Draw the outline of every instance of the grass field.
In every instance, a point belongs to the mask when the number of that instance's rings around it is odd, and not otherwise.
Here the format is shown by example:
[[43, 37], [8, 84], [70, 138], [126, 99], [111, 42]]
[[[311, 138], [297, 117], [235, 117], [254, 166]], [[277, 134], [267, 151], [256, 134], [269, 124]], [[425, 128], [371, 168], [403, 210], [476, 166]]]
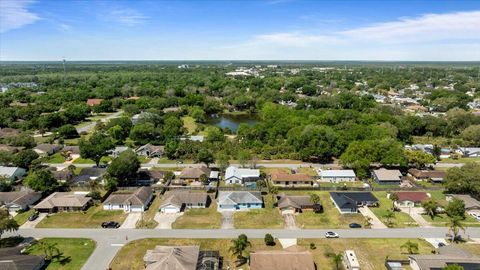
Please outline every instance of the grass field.
[[284, 227], [284, 220], [279, 211], [277, 207], [273, 207], [274, 203], [270, 194], [263, 196], [264, 200], [265, 208], [261, 209], [251, 209], [247, 211], [239, 211], [234, 214], [234, 224], [235, 228], [240, 229], [266, 228], [276, 228], [276, 229]]
[[36, 227], [39, 228], [99, 228], [102, 222], [111, 221], [115, 221], [121, 224], [125, 219], [127, 215], [123, 210], [117, 210], [113, 211], [103, 210], [102, 205], [90, 207], [86, 212], [62, 212], [50, 215], [43, 219]]
[[148, 210], [143, 214], [141, 219], [137, 222], [136, 227], [139, 228], [147, 228], [151, 229], [156, 227], [158, 224], [154, 219], [155, 215], [158, 211], [161, 203], [161, 201], [160, 197], [158, 193], [155, 193], [155, 196]]
[[[355, 252], [360, 262], [361, 268], [365, 270], [371, 270], [384, 269], [384, 261], [386, 257], [398, 259], [406, 259], [407, 255], [399, 247], [409, 240], [419, 244], [419, 254], [431, 254], [433, 248], [427, 241], [416, 239], [343, 239], [299, 239], [297, 244], [307, 249], [312, 253], [314, 261], [318, 269], [335, 269], [333, 261], [329, 255], [335, 253], [335, 254], [342, 253], [347, 249], [353, 249]], [[201, 250], [217, 250], [223, 258], [224, 264], [224, 269], [238, 269], [249, 270], [248, 265], [243, 265], [238, 268], [234, 268], [234, 262], [236, 258], [231, 255], [229, 251], [231, 244], [231, 240], [227, 239], [143, 239], [129, 243], [121, 249], [113, 261], [111, 265], [112, 270], [137, 270], [144, 269], [143, 261], [143, 257], [148, 249], [152, 249], [157, 245], [179, 246], [182, 245], [199, 245]], [[263, 239], [249, 239], [252, 244], [251, 250], [282, 249], [280, 245], [270, 246], [265, 246]], [[315, 243], [316, 249], [310, 249], [310, 243]]]
[[[445, 214], [439, 214], [433, 218], [433, 221], [429, 215], [424, 214], [422, 217], [433, 226], [438, 226], [440, 227], [447, 226], [448, 218], [449, 217]], [[470, 215], [466, 214], [466, 218], [463, 222], [463, 226], [466, 227], [480, 227], [480, 221], [478, 221], [472, 217]]]
[[45, 158], [44, 161], [46, 163], [52, 163], [56, 164], [63, 163], [66, 161], [65, 157], [64, 157], [58, 152], [50, 156]]
[[[392, 209], [392, 201], [387, 198], [387, 193], [384, 191], [380, 192], [372, 192], [379, 201], [379, 207], [370, 207], [370, 209], [384, 224], [388, 226], [387, 220], [384, 216], [386, 215], [387, 211]], [[391, 227], [397, 228], [400, 227], [404, 227], [419, 226], [408, 214], [401, 212], [395, 212], [395, 218], [391, 219]]]
[[[80, 157], [73, 161], [73, 164], [94, 164], [95, 162], [93, 160], [89, 159], [84, 159]], [[108, 162], [112, 161], [112, 157], [108, 156], [105, 156], [101, 158], [100, 163], [110, 163]]]
[[187, 116], [185, 116], [181, 118], [183, 122], [183, 125], [187, 130], [189, 134], [194, 134], [198, 126], [193, 117]]
[[449, 158], [445, 159], [443, 159], [438, 163], [461, 163], [476, 162], [480, 162], [480, 157], [473, 157], [469, 158], [465, 157], [466, 158], [462, 157], [463, 158], [453, 159]]
[[[112, 270], [141, 270], [145, 269], [143, 258], [147, 250], [152, 249], [157, 245], [179, 246], [190, 245], [200, 246], [200, 250], [213, 250], [218, 251], [223, 258], [223, 269], [240, 269], [247, 270], [249, 269], [248, 265], [243, 265], [239, 268], [234, 268], [234, 262], [236, 259], [229, 251], [231, 244], [231, 239], [162, 239], [156, 238], [154, 239], [144, 239], [131, 242], [123, 247], [116, 256], [112, 262], [111, 265]], [[248, 239], [252, 244], [252, 248], [248, 250], [263, 249], [281, 249], [280, 243], [274, 246], [265, 246], [263, 239]]]
[[362, 225], [362, 227], [365, 222], [365, 218], [360, 214], [341, 214], [337, 209], [333, 203], [330, 198], [330, 193], [323, 191], [288, 191], [287, 194], [296, 195], [309, 195], [315, 193], [319, 195], [324, 211], [321, 213], [316, 214], [310, 211], [306, 212], [296, 215], [296, 222], [298, 227], [303, 229], [326, 228], [348, 228], [350, 223], [358, 223]]
[[[51, 244], [55, 245], [60, 251], [62, 255], [63, 260], [59, 261], [53, 260], [46, 268], [46, 270], [79, 270], [84, 264], [95, 248], [95, 242], [89, 239], [75, 238], [46, 238], [39, 240], [39, 242]], [[27, 248], [26, 252], [33, 255], [44, 255], [44, 251], [39, 244], [35, 244]]]
[[217, 206], [215, 202], [212, 202], [209, 208], [199, 209], [189, 209], [172, 224], [172, 229], [219, 229], [221, 226], [221, 222], [222, 216], [217, 210]]
[[18, 213], [13, 219], [17, 222], [19, 226], [23, 225], [28, 219], [35, 211], [32, 209], [29, 210], [22, 213]]

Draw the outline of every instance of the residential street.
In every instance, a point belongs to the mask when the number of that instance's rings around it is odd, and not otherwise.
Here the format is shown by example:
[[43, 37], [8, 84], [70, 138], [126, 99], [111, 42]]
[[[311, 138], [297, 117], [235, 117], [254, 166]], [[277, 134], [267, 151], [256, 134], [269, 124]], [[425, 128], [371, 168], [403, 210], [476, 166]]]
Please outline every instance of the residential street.
[[[83, 132], [88, 132], [96, 125], [96, 121], [94, 121], [84, 126], [80, 127], [77, 128], [77, 131], [79, 134]], [[120, 111], [114, 113], [101, 119], [100, 121], [104, 123], [106, 123], [108, 120], [119, 117], [119, 116], [124, 112], [120, 110]]]
[[[89, 238], [94, 240], [97, 244], [95, 251], [90, 257], [82, 268], [83, 270], [100, 269], [106, 269], [122, 246], [130, 241], [146, 238], [234, 238], [243, 233], [252, 238], [264, 238], [265, 234], [269, 233], [278, 238], [288, 239], [305, 238], [323, 238], [326, 231], [333, 231], [339, 234], [341, 238], [444, 238], [448, 232], [448, 228], [414, 228], [392, 229], [325, 229], [309, 230], [249, 229], [241, 230], [235, 229], [227, 230], [223, 229], [213, 230], [179, 230], [131, 229], [124, 229], [120, 230], [110, 229], [20, 229], [14, 233], [5, 233], [5, 237], [11, 236], [19, 234], [25, 237], [43, 238], [48, 237], [83, 238]], [[465, 235], [472, 238], [480, 238], [480, 228], [467, 228]]]

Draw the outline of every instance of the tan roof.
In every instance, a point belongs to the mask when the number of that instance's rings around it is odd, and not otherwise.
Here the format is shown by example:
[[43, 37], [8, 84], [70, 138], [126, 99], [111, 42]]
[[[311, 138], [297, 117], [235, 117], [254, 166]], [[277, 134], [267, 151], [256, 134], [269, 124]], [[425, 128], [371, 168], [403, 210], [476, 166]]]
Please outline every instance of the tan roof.
[[421, 178], [419, 179], [427, 178], [431, 178], [429, 179], [436, 178], [443, 178], [446, 176], [446, 172], [444, 171], [438, 171], [434, 170], [434, 171], [427, 170], [423, 170], [413, 169], [415, 168], [407, 170], [409, 173], [416, 178]]
[[11, 137], [19, 135], [21, 132], [20, 130], [11, 128], [0, 128], [0, 137]]
[[88, 99], [87, 101], [87, 105], [91, 106], [100, 105], [103, 100], [104, 99]]
[[86, 198], [86, 194], [77, 194], [70, 192], [55, 192], [46, 198], [35, 206], [33, 207], [36, 209], [51, 209], [57, 207], [83, 207], [88, 204], [91, 200], [91, 198], [87, 197]]
[[157, 246], [152, 250], [148, 250], [143, 258], [146, 265], [146, 270], [197, 270], [197, 263], [199, 256], [200, 250], [198, 246]]
[[198, 179], [203, 174], [207, 175], [208, 178], [211, 170], [206, 167], [199, 167], [201, 168], [193, 167], [194, 168], [190, 167], [183, 169], [179, 177], [179, 178], [184, 179]]
[[402, 176], [401, 172], [398, 170], [390, 170], [382, 168], [383, 169], [375, 170], [374, 169], [374, 173], [377, 177], [379, 181], [392, 181], [392, 180], [396, 181], [400, 181]]
[[255, 251], [250, 254], [250, 270], [265, 270], [269, 269], [282, 270], [314, 270], [315, 268], [313, 257], [310, 251], [304, 249], [298, 246], [292, 246], [282, 250], [271, 250]]
[[206, 193], [195, 192], [183, 191], [170, 191], [165, 194], [162, 203], [159, 208], [161, 208], [168, 205], [174, 205], [181, 208], [183, 204], [191, 203], [192, 204], [196, 204], [201, 203], [206, 204], [208, 196]]
[[277, 182], [304, 181], [314, 181], [312, 177], [309, 175], [300, 173], [296, 174], [292, 174], [277, 172], [271, 174], [271, 179], [273, 182]]
[[113, 193], [104, 201], [104, 204], [115, 204], [113, 205], [120, 204], [140, 206], [144, 206], [148, 204], [151, 197], [153, 193], [152, 189], [149, 187], [140, 187], [132, 193], [127, 193], [123, 192]]
[[23, 147], [16, 147], [3, 144], [0, 144], [0, 151], [12, 152], [14, 153], [18, 152], [18, 151], [23, 149]]
[[310, 197], [308, 196], [294, 196], [282, 195], [278, 201], [278, 205], [279, 209], [283, 209], [292, 207], [295, 208], [304, 208], [313, 207], [313, 203], [310, 201]]

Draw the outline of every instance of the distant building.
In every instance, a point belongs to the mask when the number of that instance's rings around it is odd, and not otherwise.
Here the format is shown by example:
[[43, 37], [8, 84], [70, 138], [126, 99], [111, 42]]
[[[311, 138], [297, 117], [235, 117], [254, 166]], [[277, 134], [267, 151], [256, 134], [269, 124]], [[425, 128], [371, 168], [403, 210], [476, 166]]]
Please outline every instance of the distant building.
[[88, 99], [86, 103], [89, 106], [97, 106], [101, 104], [103, 100], [104, 99]]
[[408, 174], [412, 177], [415, 179], [413, 180], [419, 181], [428, 180], [437, 183], [442, 183], [446, 175], [446, 171], [428, 170], [420, 170], [413, 168], [408, 170]]
[[0, 166], [0, 176], [8, 179], [13, 181], [18, 179], [22, 177], [26, 174], [26, 170], [22, 168], [18, 167]]
[[0, 192], [0, 203], [4, 205], [11, 212], [15, 212], [21, 210], [28, 210], [36, 202], [41, 199], [42, 195], [40, 192], [36, 192], [29, 190], [24, 190], [22, 191]]
[[164, 146], [148, 144], [145, 144], [145, 145], [138, 147], [135, 151], [136, 154], [142, 156], [150, 157], [151, 158], [156, 157], [160, 158], [163, 156], [164, 152]]
[[62, 147], [61, 145], [53, 144], [38, 144], [37, 146], [32, 149], [39, 155], [39, 156], [44, 157], [52, 155], [56, 153], [62, 149]]
[[321, 181], [324, 182], [336, 183], [341, 182], [352, 182], [356, 180], [356, 176], [354, 171], [352, 170], [318, 170], [318, 173]]
[[390, 170], [382, 168], [378, 170], [373, 170], [372, 175], [373, 180], [380, 184], [393, 185], [400, 185], [402, 181], [402, 175], [400, 171], [398, 170]]

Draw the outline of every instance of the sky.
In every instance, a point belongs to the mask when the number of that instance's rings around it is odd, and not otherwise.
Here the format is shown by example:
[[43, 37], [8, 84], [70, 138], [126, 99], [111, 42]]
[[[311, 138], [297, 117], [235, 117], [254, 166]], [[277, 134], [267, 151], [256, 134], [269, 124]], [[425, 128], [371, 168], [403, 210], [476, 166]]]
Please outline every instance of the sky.
[[399, 1], [379, 0], [319, 0], [315, 1], [287, 0], [223, 0], [210, 1], [196, 0], [160, 1], [134, 0], [130, 1], [112, 0], [108, 1], [94, 0], [73, 1], [65, 0], [0, 0], [0, 61], [55, 61], [64, 58], [68, 61], [81, 60], [369, 60], [392, 61], [480, 61], [480, 0], [403, 0]]

